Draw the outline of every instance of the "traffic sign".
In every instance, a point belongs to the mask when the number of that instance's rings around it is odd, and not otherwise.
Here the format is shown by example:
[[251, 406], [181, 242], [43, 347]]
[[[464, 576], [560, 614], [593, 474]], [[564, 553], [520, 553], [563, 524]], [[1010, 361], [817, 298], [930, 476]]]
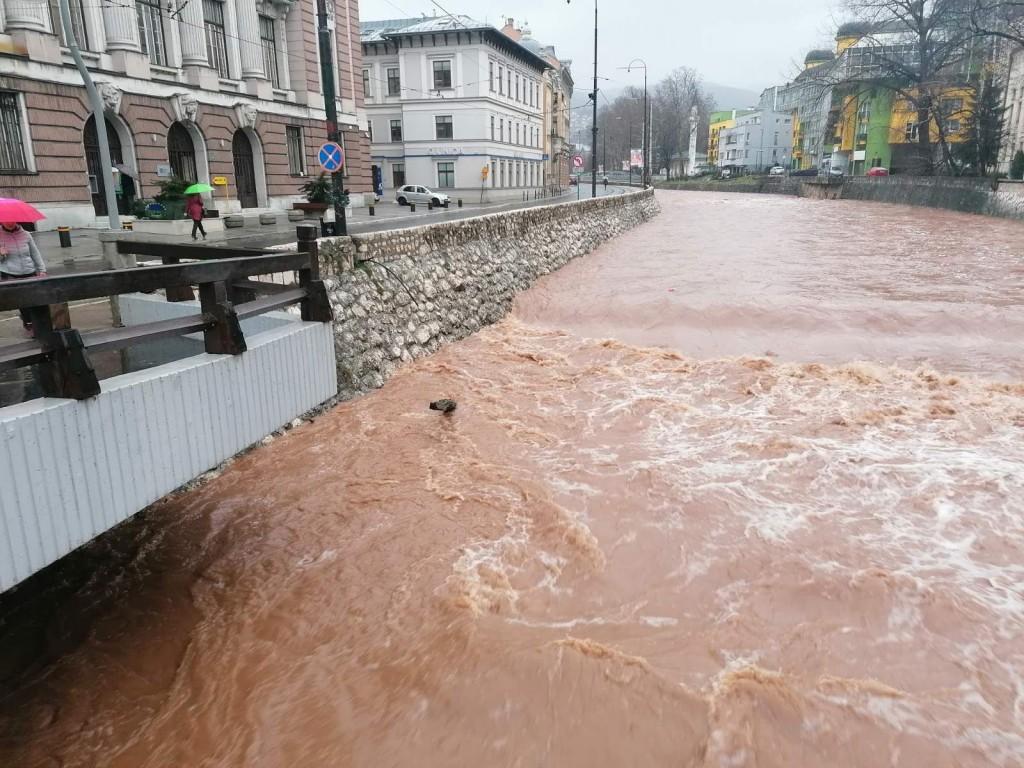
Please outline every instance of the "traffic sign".
[[573, 158], [573, 166], [578, 169], [584, 167], [584, 159], [582, 155], [575, 155]]
[[319, 148], [318, 159], [321, 166], [326, 172], [332, 173], [341, 169], [344, 164], [344, 154], [340, 145], [334, 142], [327, 142]]

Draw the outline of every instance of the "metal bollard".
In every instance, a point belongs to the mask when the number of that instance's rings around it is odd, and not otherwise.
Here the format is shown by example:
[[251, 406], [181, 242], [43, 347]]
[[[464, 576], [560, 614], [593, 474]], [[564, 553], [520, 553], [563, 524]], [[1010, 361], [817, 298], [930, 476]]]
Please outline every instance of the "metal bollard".
[[375, 216], [375, 206], [373, 205], [369, 205], [368, 208], [368, 213], [370, 217]]
[[415, 212], [416, 208], [415, 203], [414, 203], [409, 202], [409, 206], [410, 213]]
[[463, 201], [460, 197], [457, 201], [457, 204], [458, 208], [462, 208], [463, 206]]
[[71, 228], [67, 226], [59, 226], [57, 229], [60, 243], [60, 247], [65, 248], [71, 247], [71, 241], [70, 234]]

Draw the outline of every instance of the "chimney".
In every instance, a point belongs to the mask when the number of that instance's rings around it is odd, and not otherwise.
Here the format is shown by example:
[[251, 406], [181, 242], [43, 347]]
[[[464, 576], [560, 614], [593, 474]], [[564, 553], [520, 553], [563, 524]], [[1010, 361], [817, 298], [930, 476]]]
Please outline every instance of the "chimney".
[[507, 17], [505, 25], [501, 30], [501, 32], [513, 40], [518, 42], [522, 36], [520, 30], [516, 29], [514, 19], [511, 17]]

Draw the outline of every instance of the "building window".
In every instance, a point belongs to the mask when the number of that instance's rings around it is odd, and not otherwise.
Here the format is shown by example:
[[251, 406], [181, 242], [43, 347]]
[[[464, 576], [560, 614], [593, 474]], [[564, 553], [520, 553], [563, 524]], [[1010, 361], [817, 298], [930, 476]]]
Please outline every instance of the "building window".
[[944, 121], [944, 131], [947, 136], [952, 135], [959, 134], [961, 130], [961, 121], [958, 119], [950, 118]]
[[500, 182], [499, 187], [505, 187], [505, 171], [506, 161], [500, 161]]
[[455, 184], [455, 177], [454, 162], [439, 162], [437, 166], [438, 184], [438, 188], [454, 188]]
[[401, 120], [390, 120], [390, 136], [392, 142], [402, 142], [402, 127]]
[[504, 95], [504, 78], [503, 80], [504, 72], [504, 68], [499, 65], [498, 70], [498, 89], [499, 95]]
[[404, 186], [406, 182], [405, 177], [404, 163], [392, 163], [393, 186], [396, 188]]
[[166, 66], [166, 52], [160, 0], [136, 0], [136, 11], [140, 42], [142, 50], [150, 59], [151, 63], [162, 66]]
[[512, 72], [508, 70], [506, 74], [507, 76], [507, 90], [510, 97], [512, 96]]
[[203, 0], [203, 7], [206, 43], [209, 63], [218, 73], [221, 78], [230, 78], [226, 45], [226, 37], [224, 17], [224, 4], [219, 0]]
[[489, 62], [489, 87], [491, 92], [495, 92], [494, 67], [494, 61]]
[[503, 142], [505, 141], [504, 134], [504, 119], [499, 120], [499, 141]]
[[[90, 50], [88, 34], [84, 19], [84, 0], [70, 0], [69, 7], [72, 30], [76, 43], [81, 50]], [[51, 21], [53, 29], [57, 31], [61, 44], [69, 48], [69, 42], [65, 34], [59, 11], [59, 3], [55, 0], [50, 0]]]
[[453, 129], [452, 116], [435, 116], [435, 133], [437, 139], [453, 139]]
[[520, 100], [520, 79], [517, 73], [515, 77], [515, 100], [518, 101]]
[[372, 119], [367, 121], [368, 131], [368, 135], [369, 139], [372, 143], [374, 139], [373, 134], [373, 123]]
[[372, 100], [372, 97], [370, 89], [370, 75], [369, 70], [364, 69], [362, 74], [364, 94], [364, 100]]
[[518, 123], [516, 123], [515, 130], [515, 142], [517, 146], [520, 142], [520, 127]]
[[263, 53], [264, 71], [274, 88], [281, 88], [278, 63], [276, 38], [274, 24], [274, 19], [266, 16], [259, 15], [259, 24], [261, 44]]
[[915, 122], [907, 122], [905, 128], [905, 139], [908, 141], [916, 141], [918, 138], [918, 124]]
[[196, 160], [193, 142], [187, 130], [180, 123], [176, 122], [170, 126], [167, 139], [168, 151], [168, 161], [175, 176], [185, 181], [194, 182], [198, 181]]
[[491, 115], [490, 120], [490, 130], [491, 140], [494, 141], [495, 139], [495, 117]]
[[452, 88], [451, 60], [438, 60], [432, 62], [433, 72], [433, 86], [435, 89]]
[[18, 94], [14, 92], [6, 92], [0, 91], [0, 172], [11, 173], [21, 173], [30, 171], [28, 153], [23, 136], [22, 112]]
[[388, 96], [399, 96], [401, 90], [399, 68], [387, 68], [387, 78]]
[[519, 162], [515, 162], [515, 186], [518, 187], [522, 186], [521, 171], [521, 165]]
[[300, 127], [292, 126], [286, 126], [286, 140], [290, 175], [300, 176], [305, 174], [304, 149], [302, 130]]

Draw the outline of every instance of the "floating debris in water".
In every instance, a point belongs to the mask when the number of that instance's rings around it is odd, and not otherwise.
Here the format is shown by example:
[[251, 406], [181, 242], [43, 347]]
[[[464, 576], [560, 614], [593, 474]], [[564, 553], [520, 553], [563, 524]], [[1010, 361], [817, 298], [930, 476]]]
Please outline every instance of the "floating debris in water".
[[440, 399], [430, 403], [429, 408], [432, 410], [440, 411], [445, 414], [449, 414], [455, 410], [458, 404], [454, 400], [448, 399]]

